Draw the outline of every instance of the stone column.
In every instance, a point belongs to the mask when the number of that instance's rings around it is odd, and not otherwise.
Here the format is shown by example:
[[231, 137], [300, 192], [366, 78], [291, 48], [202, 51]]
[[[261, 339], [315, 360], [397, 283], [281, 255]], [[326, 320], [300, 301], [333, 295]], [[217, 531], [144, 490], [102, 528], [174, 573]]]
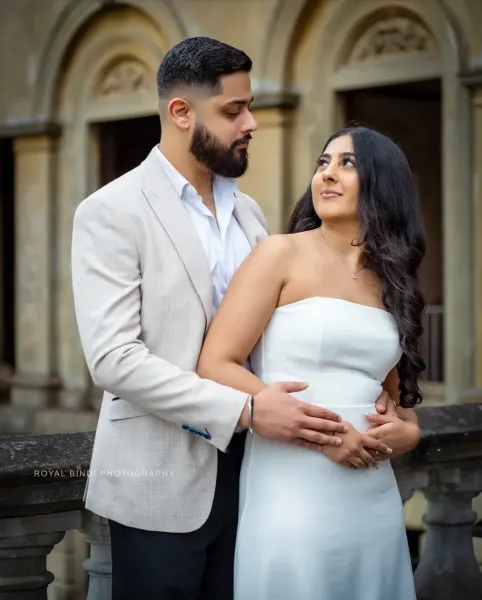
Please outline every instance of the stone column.
[[7, 355], [11, 354], [11, 349], [7, 349], [7, 342], [4, 329], [6, 315], [5, 310], [5, 298], [8, 292], [6, 288], [5, 257], [5, 247], [4, 243], [6, 228], [10, 225], [5, 216], [10, 212], [7, 208], [7, 203], [10, 207], [13, 200], [10, 196], [9, 186], [11, 165], [10, 150], [10, 144], [4, 142], [6, 140], [0, 140], [0, 404], [6, 401], [8, 398], [10, 383], [11, 367], [6, 360]]
[[56, 233], [55, 178], [57, 141], [54, 137], [42, 133], [38, 135], [29, 135], [16, 139], [14, 144], [15, 162], [16, 280], [16, 372], [13, 380], [11, 401], [15, 411], [41, 409], [53, 404], [59, 387], [59, 381], [55, 376], [56, 366], [55, 311], [54, 300], [56, 251], [55, 246]]
[[475, 343], [474, 371], [475, 387], [481, 389], [482, 385], [482, 271], [482, 86], [474, 91], [472, 98], [473, 112], [473, 141], [474, 195], [473, 235], [474, 245], [474, 263], [473, 267], [474, 277], [474, 297]]
[[482, 600], [482, 574], [474, 554], [472, 534], [476, 515], [472, 508], [473, 499], [479, 494], [482, 488], [482, 471], [455, 469], [431, 473], [431, 483], [424, 491], [428, 504], [428, 509], [423, 519], [427, 527], [425, 547], [415, 574], [415, 580], [418, 600]]
[[279, 233], [284, 231], [290, 199], [290, 177], [287, 150], [290, 134], [290, 127], [293, 116], [293, 110], [297, 102], [297, 96], [283, 94], [257, 95], [253, 107], [253, 114], [258, 124], [258, 128], [250, 144], [250, 160], [248, 172], [241, 178], [239, 185], [241, 190], [251, 196], [258, 202], [266, 217], [269, 225], [270, 233]]
[[87, 600], [102, 600], [111, 598], [112, 592], [112, 583], [111, 578], [112, 572], [111, 559], [110, 536], [108, 523], [105, 519], [86, 510], [82, 514], [82, 525], [81, 529], [90, 545], [90, 557], [84, 561], [84, 568], [89, 575], [89, 584]]
[[[3, 300], [5, 292], [4, 288], [3, 249], [3, 245], [0, 238], [0, 402], [1, 400], [1, 385], [2, 387], [1, 378], [2, 368], [5, 348], [4, 347], [4, 333], [3, 329], [4, 317], [4, 300]], [[0, 236], [3, 236], [4, 229], [3, 206], [3, 198], [0, 196]], [[1, 161], [1, 154], [0, 159]]]

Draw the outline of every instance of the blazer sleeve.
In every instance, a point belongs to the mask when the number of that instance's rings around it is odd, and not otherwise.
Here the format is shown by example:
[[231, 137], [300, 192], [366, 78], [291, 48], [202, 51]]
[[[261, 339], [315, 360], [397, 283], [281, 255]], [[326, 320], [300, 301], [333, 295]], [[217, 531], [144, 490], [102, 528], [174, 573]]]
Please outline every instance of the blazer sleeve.
[[152, 354], [140, 338], [141, 280], [140, 258], [132, 219], [119, 207], [101, 197], [90, 197], [78, 206], [74, 216], [71, 255], [72, 282], [75, 311], [80, 338], [88, 368], [95, 384], [100, 388], [133, 404], [157, 417], [180, 426], [186, 423], [190, 426], [209, 433], [208, 441], [224, 452], [232, 437], [247, 399], [247, 394], [202, 378], [192, 372], [185, 372], [161, 358]]

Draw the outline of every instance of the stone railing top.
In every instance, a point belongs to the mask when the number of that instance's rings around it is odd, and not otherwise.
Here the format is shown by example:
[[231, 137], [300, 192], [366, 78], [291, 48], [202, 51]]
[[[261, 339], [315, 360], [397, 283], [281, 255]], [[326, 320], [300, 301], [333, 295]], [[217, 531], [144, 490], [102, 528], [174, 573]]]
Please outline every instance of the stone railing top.
[[453, 405], [421, 407], [416, 409], [421, 427], [421, 441], [415, 450], [401, 459], [397, 459], [399, 464], [405, 463], [430, 465], [462, 460], [466, 461], [472, 458], [482, 458], [482, 404], [451, 404]]
[[94, 437], [94, 432], [82, 432], [65, 434], [0, 436], [0, 516], [10, 516], [73, 510], [81, 507], [84, 488], [89, 467]]
[[[81, 508], [85, 482], [89, 467], [94, 437], [94, 432], [68, 434], [0, 436], [0, 516], [11, 516], [57, 512]], [[422, 431], [422, 440], [413, 452], [393, 461], [396, 468], [439, 468], [441, 464], [482, 458], [482, 404], [469, 404], [417, 408]]]

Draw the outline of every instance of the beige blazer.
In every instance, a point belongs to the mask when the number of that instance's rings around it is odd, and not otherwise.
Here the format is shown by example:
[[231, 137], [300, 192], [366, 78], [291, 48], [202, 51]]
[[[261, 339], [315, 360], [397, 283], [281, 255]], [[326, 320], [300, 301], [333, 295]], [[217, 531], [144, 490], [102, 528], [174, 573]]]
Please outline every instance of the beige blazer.
[[[166, 532], [187, 532], [199, 528], [209, 516], [213, 498], [217, 466], [217, 449], [226, 451], [247, 398], [246, 394], [200, 378], [194, 373], [212, 310], [212, 284], [204, 249], [182, 201], [173, 189], [156, 156], [155, 147], [141, 165], [97, 191], [79, 205], [74, 216], [72, 248], [72, 278], [75, 309], [79, 332], [88, 367], [95, 384], [105, 391], [99, 416], [85, 497], [86, 508], [99, 515], [133, 527]], [[237, 193], [235, 215], [253, 248], [267, 233], [267, 226], [259, 206], [245, 194]]]

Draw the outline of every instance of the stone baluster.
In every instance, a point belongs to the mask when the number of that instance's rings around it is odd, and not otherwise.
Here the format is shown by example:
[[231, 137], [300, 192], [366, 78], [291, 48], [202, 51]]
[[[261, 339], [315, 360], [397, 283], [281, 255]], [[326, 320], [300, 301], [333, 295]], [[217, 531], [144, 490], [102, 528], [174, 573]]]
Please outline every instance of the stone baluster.
[[56, 544], [63, 539], [66, 525], [62, 523], [61, 515], [41, 515], [35, 516], [4, 518], [0, 519], [0, 600], [47, 600], [47, 588], [54, 578], [53, 574], [47, 570], [46, 562], [47, 556]]
[[396, 467], [400, 464], [399, 468], [395, 468], [395, 473], [400, 494], [402, 501], [404, 504], [409, 501], [417, 490], [425, 488], [428, 482], [428, 473], [422, 469], [424, 468], [417, 468], [413, 466], [403, 466], [403, 462], [395, 460], [392, 464]]
[[417, 600], [482, 600], [482, 574], [474, 554], [472, 534], [476, 515], [472, 508], [472, 502], [482, 489], [482, 470], [469, 470], [454, 468], [430, 473], [430, 484], [423, 490], [428, 502], [428, 509], [423, 519], [427, 527], [425, 547], [415, 574], [415, 580], [417, 592]]
[[80, 529], [85, 536], [90, 545], [90, 557], [84, 561], [83, 566], [89, 575], [89, 583], [87, 600], [109, 600], [112, 594], [111, 589], [112, 589], [111, 576], [112, 572], [111, 563], [110, 537], [108, 524], [105, 519], [85, 510], [82, 517], [82, 525]]

